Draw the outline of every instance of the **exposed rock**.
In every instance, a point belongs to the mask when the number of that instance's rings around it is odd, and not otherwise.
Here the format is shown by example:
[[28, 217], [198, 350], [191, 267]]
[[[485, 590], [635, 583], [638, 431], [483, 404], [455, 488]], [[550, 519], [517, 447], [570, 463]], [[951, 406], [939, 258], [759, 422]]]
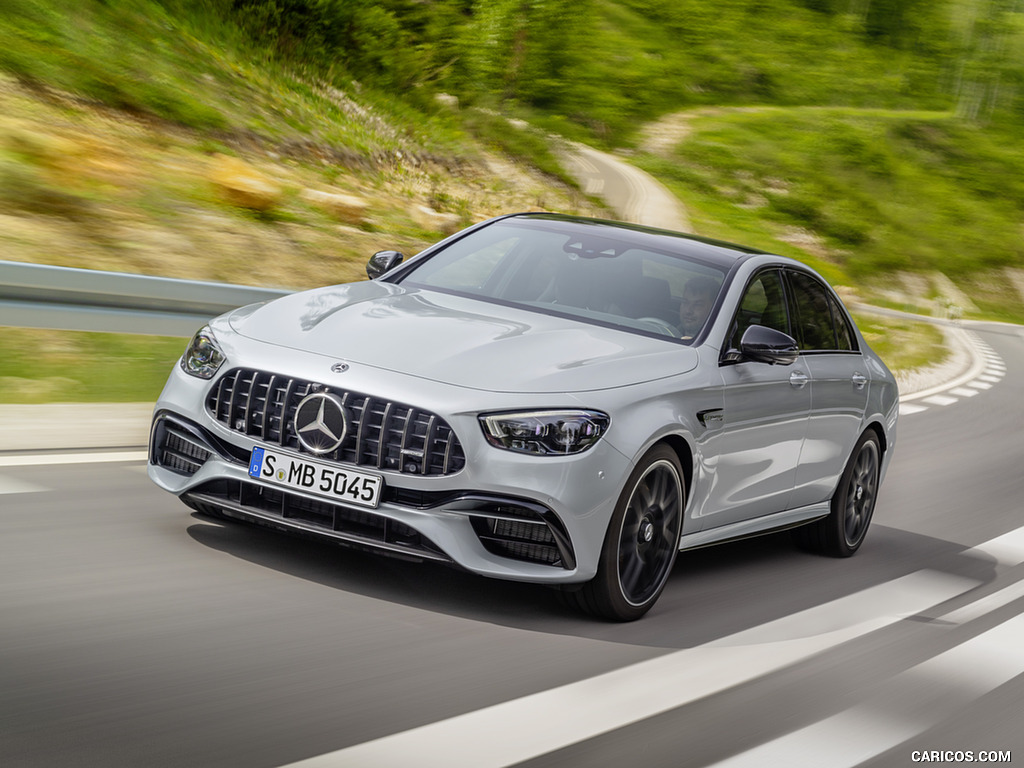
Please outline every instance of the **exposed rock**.
[[453, 234], [462, 227], [462, 219], [458, 214], [450, 213], [442, 213], [423, 205], [414, 205], [410, 211], [413, 221], [420, 227], [426, 230], [439, 232], [446, 235]]
[[300, 197], [308, 203], [326, 212], [343, 223], [358, 225], [363, 223], [369, 206], [365, 200], [357, 196], [339, 193], [305, 189], [300, 193]]
[[459, 109], [459, 101], [458, 97], [451, 94], [443, 93], [438, 93], [433, 97], [437, 103], [456, 111]]
[[280, 203], [282, 196], [282, 189], [269, 178], [240, 159], [217, 154], [214, 159], [210, 177], [227, 201], [234, 205], [258, 211], [269, 211]]
[[963, 311], [978, 312], [979, 310], [975, 303], [947, 276], [940, 272], [931, 272], [930, 276], [935, 288], [938, 292], [940, 305], [951, 308], [959, 307]]

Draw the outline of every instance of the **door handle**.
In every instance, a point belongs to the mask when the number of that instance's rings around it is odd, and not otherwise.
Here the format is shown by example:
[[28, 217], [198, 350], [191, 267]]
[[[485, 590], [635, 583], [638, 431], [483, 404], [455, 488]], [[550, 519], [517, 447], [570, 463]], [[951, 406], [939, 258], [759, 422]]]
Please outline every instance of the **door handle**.
[[793, 371], [790, 376], [790, 384], [794, 387], [799, 389], [806, 385], [808, 381], [808, 376], [800, 371]]
[[852, 376], [851, 379], [855, 388], [858, 390], [863, 389], [866, 384], [868, 380], [866, 376], [859, 372], [855, 372]]

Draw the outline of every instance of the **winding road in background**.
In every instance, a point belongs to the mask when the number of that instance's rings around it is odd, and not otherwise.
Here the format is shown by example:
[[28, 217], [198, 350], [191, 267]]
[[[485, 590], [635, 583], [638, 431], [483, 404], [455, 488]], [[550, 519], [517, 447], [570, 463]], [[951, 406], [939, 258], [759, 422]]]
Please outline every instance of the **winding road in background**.
[[836, 560], [803, 554], [785, 534], [682, 554], [660, 601], [644, 620], [626, 625], [602, 623], [571, 613], [546, 588], [488, 580], [441, 567], [403, 563], [198, 516], [148, 482], [141, 447], [112, 452], [0, 454], [0, 764], [14, 766], [243, 766], [247, 768], [427, 766], [907, 766], [918, 752], [948, 751], [1024, 760], [1020, 713], [1024, 695], [1024, 396], [1024, 328], [971, 324], [967, 336], [979, 362], [968, 375], [904, 404], [895, 454], [866, 543], [854, 559]]

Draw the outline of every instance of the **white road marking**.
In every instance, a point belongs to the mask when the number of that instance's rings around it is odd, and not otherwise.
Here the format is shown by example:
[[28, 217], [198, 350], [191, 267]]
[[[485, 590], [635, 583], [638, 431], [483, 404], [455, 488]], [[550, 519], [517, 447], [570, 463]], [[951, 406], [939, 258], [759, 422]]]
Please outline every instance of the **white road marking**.
[[44, 491], [49, 489], [16, 478], [0, 475], [0, 495], [8, 495], [39, 492]]
[[959, 625], [968, 623], [1007, 605], [1024, 596], [1024, 581], [1019, 581], [992, 594], [979, 599], [970, 604], [946, 614], [941, 617], [942, 621]]
[[[288, 768], [405, 767], [414, 754], [418, 766], [454, 768], [500, 768], [524, 761], [648, 718], [762, 676], [916, 614], [966, 591], [978, 582], [938, 572], [920, 571], [705, 645], [679, 651], [587, 679], [291, 764]], [[517, 738], [507, 738], [511, 727]]]
[[993, 557], [1000, 566], [1014, 566], [1024, 563], [1024, 526], [966, 550], [963, 554], [969, 556]]
[[785, 765], [791, 768], [816, 768], [822, 765], [838, 768], [852, 767], [895, 747], [953, 716], [981, 696], [1024, 673], [1024, 616], [1017, 615], [1004, 623], [897, 675], [879, 686], [868, 700], [852, 708], [716, 764], [714, 768], [760, 768], [767, 765]]
[[927, 407], [914, 404], [904, 403], [906, 404], [900, 404], [899, 409], [899, 414], [902, 416], [909, 415], [927, 410]]
[[124, 451], [116, 452], [23, 455], [0, 456], [0, 467], [42, 466], [116, 462], [134, 462], [147, 460], [147, 453], [143, 451]]
[[[976, 352], [971, 369], [944, 387], [941, 385], [931, 389], [901, 397], [900, 416], [909, 415], [926, 411], [929, 405], [945, 406], [957, 402], [957, 398], [948, 396], [971, 397], [983, 390], [991, 388], [993, 384], [1002, 380], [1006, 369], [1001, 357], [974, 333], [965, 332], [965, 340]], [[928, 405], [911, 405], [909, 401], [918, 401]]]
[[958, 402], [957, 398], [944, 395], [936, 395], [924, 399], [922, 402], [939, 406], [945, 406]]
[[956, 389], [950, 390], [950, 395], [955, 395], [959, 397], [971, 397], [975, 396], [979, 394], [979, 390], [972, 389], [965, 387], [961, 387]]

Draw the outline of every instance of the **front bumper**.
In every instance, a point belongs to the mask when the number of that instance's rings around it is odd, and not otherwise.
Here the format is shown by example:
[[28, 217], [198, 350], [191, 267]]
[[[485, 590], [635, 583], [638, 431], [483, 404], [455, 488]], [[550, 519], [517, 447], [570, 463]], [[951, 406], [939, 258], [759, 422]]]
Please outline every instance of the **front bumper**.
[[[176, 370], [157, 404], [150, 441], [149, 477], [160, 487], [181, 497], [186, 504], [199, 509], [402, 558], [448, 563], [487, 577], [552, 584], [584, 582], [596, 574], [599, 554], [619, 489], [631, 468], [629, 461], [604, 440], [582, 455], [560, 457], [520, 455], [488, 446], [476, 421], [475, 410], [454, 413], [441, 411], [442, 402], [451, 400], [451, 391], [437, 396], [430, 385], [419, 390], [422, 406], [438, 409], [458, 434], [466, 453], [466, 465], [456, 473], [432, 477], [384, 471], [385, 489], [377, 509], [350, 506], [299, 491], [269, 484], [248, 476], [249, 454], [261, 442], [234, 431], [211, 417], [203, 404], [211, 382], [199, 381]], [[493, 400], [481, 403], [479, 410], [493, 409]]]

